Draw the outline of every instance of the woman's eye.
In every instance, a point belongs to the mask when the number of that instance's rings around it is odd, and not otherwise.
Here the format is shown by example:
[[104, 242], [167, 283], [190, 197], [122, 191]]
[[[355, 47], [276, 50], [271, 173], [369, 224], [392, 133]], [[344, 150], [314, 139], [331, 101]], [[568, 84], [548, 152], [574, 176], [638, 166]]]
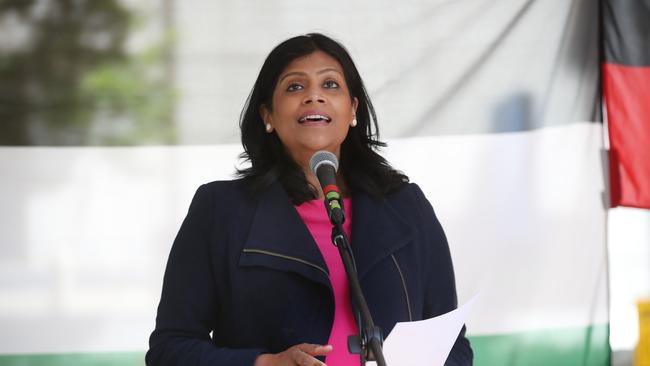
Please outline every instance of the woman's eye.
[[325, 82], [324, 85], [325, 88], [338, 88], [339, 86], [339, 84], [337, 82], [332, 80], [329, 80]]
[[301, 90], [303, 88], [302, 85], [296, 83], [292, 83], [287, 87], [287, 91], [294, 91]]

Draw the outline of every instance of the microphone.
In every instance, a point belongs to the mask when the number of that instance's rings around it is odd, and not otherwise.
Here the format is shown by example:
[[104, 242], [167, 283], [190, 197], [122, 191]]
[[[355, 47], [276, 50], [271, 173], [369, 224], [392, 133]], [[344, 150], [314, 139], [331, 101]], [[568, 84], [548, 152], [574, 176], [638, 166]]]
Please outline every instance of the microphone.
[[342, 225], [345, 219], [344, 215], [343, 206], [340, 190], [336, 184], [336, 174], [338, 167], [338, 160], [334, 154], [328, 151], [318, 151], [310, 158], [310, 167], [312, 172], [318, 177], [324, 196], [325, 204], [329, 218], [332, 224], [337, 225]]

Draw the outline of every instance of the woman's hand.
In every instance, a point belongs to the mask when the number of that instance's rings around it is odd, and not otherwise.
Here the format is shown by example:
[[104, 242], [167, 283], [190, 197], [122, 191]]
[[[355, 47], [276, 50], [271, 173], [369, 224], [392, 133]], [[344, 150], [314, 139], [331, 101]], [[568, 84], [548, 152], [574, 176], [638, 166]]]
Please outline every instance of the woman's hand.
[[333, 348], [331, 345], [320, 345], [303, 343], [293, 346], [282, 352], [275, 354], [263, 354], [257, 357], [254, 366], [326, 366], [324, 363], [315, 358], [315, 356], [324, 356], [331, 352]]

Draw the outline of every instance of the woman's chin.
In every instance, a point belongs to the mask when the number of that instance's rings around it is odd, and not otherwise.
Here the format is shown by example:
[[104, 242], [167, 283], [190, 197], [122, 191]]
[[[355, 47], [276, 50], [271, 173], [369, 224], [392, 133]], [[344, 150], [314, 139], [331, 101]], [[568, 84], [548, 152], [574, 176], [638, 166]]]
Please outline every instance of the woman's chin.
[[304, 150], [312, 153], [312, 154], [318, 151], [324, 150], [329, 151], [333, 153], [337, 153], [340, 149], [340, 143], [337, 143], [329, 141], [321, 141], [303, 145]]

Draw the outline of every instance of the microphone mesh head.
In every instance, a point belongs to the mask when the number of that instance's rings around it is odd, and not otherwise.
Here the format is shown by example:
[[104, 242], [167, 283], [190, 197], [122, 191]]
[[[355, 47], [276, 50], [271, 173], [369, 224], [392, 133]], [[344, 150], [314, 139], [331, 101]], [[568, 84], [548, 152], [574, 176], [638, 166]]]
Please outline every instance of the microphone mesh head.
[[331, 165], [337, 172], [338, 168], [338, 161], [335, 154], [331, 153], [332, 152], [322, 150], [317, 152], [311, 157], [310, 162], [310, 167], [312, 171], [316, 176], [317, 172], [317, 169], [323, 164]]

